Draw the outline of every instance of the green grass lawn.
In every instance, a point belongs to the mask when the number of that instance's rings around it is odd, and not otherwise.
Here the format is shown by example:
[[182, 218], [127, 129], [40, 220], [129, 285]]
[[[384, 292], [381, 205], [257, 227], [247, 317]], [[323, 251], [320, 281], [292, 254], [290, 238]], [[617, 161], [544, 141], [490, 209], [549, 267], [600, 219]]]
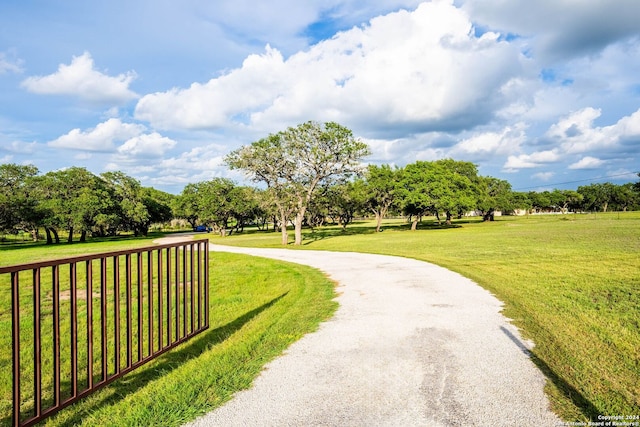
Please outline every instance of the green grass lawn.
[[[604, 214], [502, 217], [493, 222], [482, 223], [472, 218], [455, 221], [452, 227], [438, 227], [431, 218], [424, 221], [418, 231], [411, 232], [403, 221], [387, 221], [382, 233], [375, 234], [372, 222], [350, 225], [344, 233], [338, 226], [306, 231], [301, 249], [368, 252], [403, 256], [432, 262], [458, 272], [474, 280], [505, 303], [504, 314], [513, 320], [526, 337], [534, 340], [533, 360], [548, 378], [547, 391], [554, 411], [566, 420], [587, 420], [601, 415], [640, 415], [640, 213], [612, 213]], [[212, 237], [214, 243], [245, 246], [280, 247], [280, 233], [250, 232], [223, 238]]]
[[[44, 424], [54, 426], [82, 425], [91, 426], [164, 426], [179, 425], [209, 411], [230, 399], [233, 393], [249, 387], [264, 365], [305, 334], [316, 329], [321, 321], [330, 317], [336, 308], [334, 284], [321, 273], [308, 267], [271, 260], [231, 254], [212, 253], [210, 268], [211, 297], [210, 302], [210, 329], [83, 400], [63, 410]], [[18, 249], [0, 248], [0, 265], [8, 265], [22, 262], [64, 257], [73, 255], [145, 246], [152, 242], [148, 239], [131, 240], [55, 246], [25, 245]], [[0, 408], [0, 425], [10, 424], [11, 396], [10, 373], [10, 331], [3, 327], [0, 337], [0, 392], [3, 402]], [[9, 292], [4, 277], [0, 289], [0, 302], [7, 305]], [[4, 308], [0, 317], [7, 317], [8, 311]], [[0, 322], [7, 323], [7, 319], [0, 318]]]

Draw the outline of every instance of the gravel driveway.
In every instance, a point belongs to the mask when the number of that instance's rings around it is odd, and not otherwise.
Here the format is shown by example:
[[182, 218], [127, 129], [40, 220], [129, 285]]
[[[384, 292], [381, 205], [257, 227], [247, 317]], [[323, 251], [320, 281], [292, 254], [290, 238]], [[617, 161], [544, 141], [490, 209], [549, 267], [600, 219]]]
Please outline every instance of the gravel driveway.
[[550, 404], [542, 391], [546, 380], [527, 355], [530, 346], [500, 312], [502, 304], [487, 291], [460, 275], [428, 263], [398, 257], [353, 253], [239, 248], [211, 245], [211, 250], [241, 253], [305, 264], [320, 269], [337, 282], [339, 308], [333, 318], [321, 324], [319, 329], [296, 342], [280, 357], [268, 364], [251, 389], [237, 393], [229, 403], [192, 422], [189, 426], [519, 426], [556, 426], [562, 423], [548, 408]]

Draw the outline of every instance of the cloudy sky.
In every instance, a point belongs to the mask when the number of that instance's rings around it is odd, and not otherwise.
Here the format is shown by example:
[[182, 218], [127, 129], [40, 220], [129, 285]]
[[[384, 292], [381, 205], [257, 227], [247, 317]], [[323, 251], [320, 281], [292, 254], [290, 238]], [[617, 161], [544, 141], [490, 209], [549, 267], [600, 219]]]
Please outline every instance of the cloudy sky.
[[187, 183], [223, 176], [240, 181], [243, 176], [227, 170], [221, 159], [232, 149], [306, 121], [334, 121], [347, 126], [373, 149], [367, 163], [390, 163], [400, 166], [419, 160], [452, 159], [476, 162], [481, 173], [508, 180], [518, 190], [569, 188], [600, 181], [620, 183], [638, 180], [633, 173], [640, 171], [640, 1], [634, 0], [393, 0], [258, 1], [254, 0], [112, 0], [108, 2], [3, 0], [0, 4], [0, 163], [34, 164], [43, 172], [76, 165], [98, 173], [118, 169], [148, 185], [178, 194]]

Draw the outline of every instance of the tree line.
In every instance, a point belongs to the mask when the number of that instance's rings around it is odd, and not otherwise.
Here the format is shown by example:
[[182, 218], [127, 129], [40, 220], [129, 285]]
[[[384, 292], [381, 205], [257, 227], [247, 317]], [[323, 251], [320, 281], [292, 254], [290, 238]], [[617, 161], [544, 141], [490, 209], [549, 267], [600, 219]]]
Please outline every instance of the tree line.
[[139, 181], [121, 172], [108, 172], [98, 175], [77, 167], [40, 174], [36, 167], [28, 165], [0, 164], [0, 232], [28, 231], [36, 241], [44, 231], [48, 243], [60, 243], [59, 231], [64, 230], [70, 243], [77, 234], [82, 242], [88, 236], [112, 236], [124, 231], [146, 236], [152, 224], [184, 219], [193, 227], [202, 225], [223, 234], [241, 231], [249, 224], [264, 230], [268, 228], [280, 229], [283, 245], [288, 243], [288, 226], [293, 224], [296, 244], [300, 244], [302, 226], [317, 227], [329, 221], [346, 227], [357, 217], [375, 217], [378, 232], [384, 217], [404, 215], [414, 231], [424, 216], [435, 216], [437, 221], [446, 223], [472, 212], [490, 221], [497, 212], [566, 212], [640, 209], [640, 182], [621, 185], [606, 183], [581, 186], [574, 190], [558, 190], [538, 192], [516, 192], [507, 181], [480, 175], [474, 163], [449, 159], [415, 162], [402, 167], [387, 165], [362, 165], [361, 161], [369, 152], [369, 148], [353, 136], [350, 130], [336, 123], [307, 122], [267, 137], [229, 153], [224, 162], [231, 168], [244, 171], [249, 179], [262, 185], [256, 187], [240, 185], [224, 177], [186, 185], [178, 196], [149, 187], [143, 187]]
[[79, 241], [85, 241], [87, 234], [100, 237], [116, 235], [120, 231], [132, 232], [136, 235], [146, 235], [152, 223], [170, 221], [174, 216], [171, 204], [174, 196], [156, 189], [142, 187], [139, 181], [121, 172], [107, 172], [97, 176], [84, 168], [74, 167], [41, 175], [36, 167], [31, 165], [3, 164], [0, 167], [0, 231], [9, 232], [18, 230], [31, 233], [33, 239], [37, 240], [42, 229], [46, 235], [47, 243], [60, 243], [59, 231], [64, 230], [67, 234], [67, 242], [72, 243], [75, 232], [80, 234]]

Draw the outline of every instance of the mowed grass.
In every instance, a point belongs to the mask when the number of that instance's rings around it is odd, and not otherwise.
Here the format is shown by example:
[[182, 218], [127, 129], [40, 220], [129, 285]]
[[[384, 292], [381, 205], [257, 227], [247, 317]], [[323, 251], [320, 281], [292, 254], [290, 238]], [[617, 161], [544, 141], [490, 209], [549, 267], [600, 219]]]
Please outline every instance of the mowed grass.
[[[309, 332], [315, 330], [321, 321], [330, 317], [336, 308], [334, 284], [318, 271], [304, 266], [276, 261], [233, 254], [211, 253], [210, 274], [211, 295], [210, 306], [210, 329], [83, 400], [65, 409], [46, 421], [44, 425], [57, 426], [79, 425], [94, 426], [165, 426], [180, 425], [221, 405], [237, 391], [248, 388], [265, 364], [283, 352], [290, 344]], [[0, 251], [0, 266], [21, 262], [64, 257], [75, 254], [113, 250], [150, 245], [151, 241], [138, 239], [133, 241], [22, 248]], [[11, 347], [10, 330], [4, 327], [0, 337], [1, 391], [4, 403], [0, 423], [7, 426], [10, 422], [10, 351]], [[0, 291], [0, 301], [5, 305], [8, 300], [8, 289], [3, 285]], [[9, 312], [3, 308], [4, 317]]]
[[[350, 225], [345, 233], [338, 227], [327, 227], [307, 232], [301, 249], [352, 251], [396, 255], [428, 261], [448, 268], [474, 280], [504, 302], [504, 312], [525, 335], [536, 343], [531, 358], [548, 378], [547, 391], [554, 411], [566, 420], [597, 419], [597, 415], [640, 415], [640, 213], [611, 213], [604, 214], [503, 217], [484, 223], [474, 219], [459, 220], [451, 227], [438, 227], [432, 219], [425, 220], [417, 231], [411, 232], [402, 220], [387, 221], [382, 233], [373, 233], [373, 223], [367, 222]], [[248, 246], [279, 247], [280, 233], [257, 232], [222, 238], [212, 238], [213, 243]]]

